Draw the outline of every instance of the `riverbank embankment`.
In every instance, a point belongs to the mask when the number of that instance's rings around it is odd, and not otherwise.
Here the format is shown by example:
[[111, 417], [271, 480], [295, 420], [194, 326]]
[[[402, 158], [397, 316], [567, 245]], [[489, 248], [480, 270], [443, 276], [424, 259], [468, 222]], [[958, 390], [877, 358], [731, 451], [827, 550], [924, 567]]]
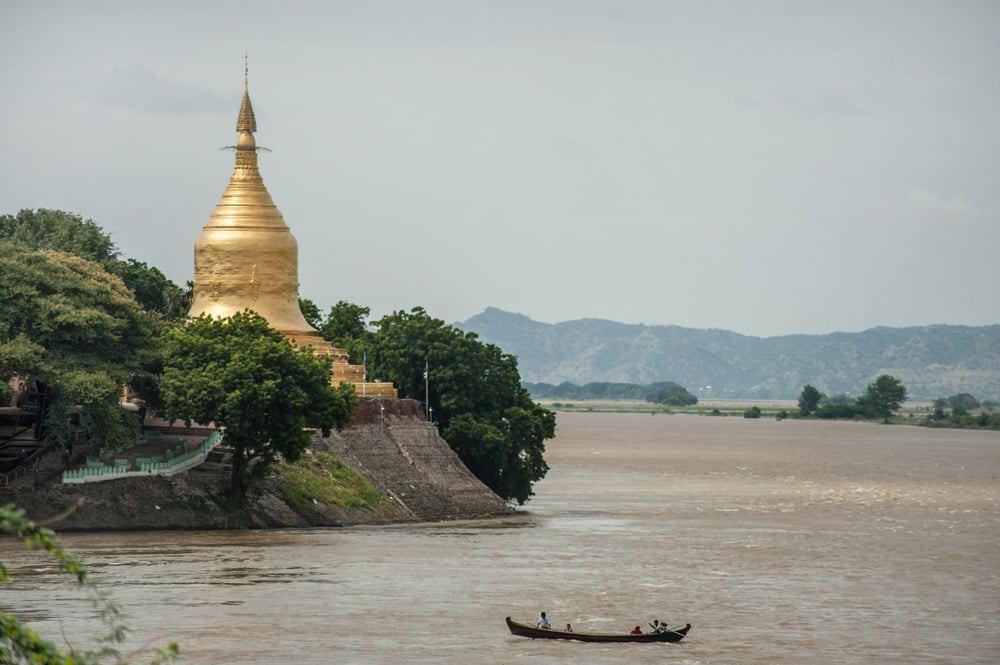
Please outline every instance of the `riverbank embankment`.
[[421, 418], [404, 414], [386, 416], [373, 423], [370, 418], [327, 437], [316, 432], [307, 455], [331, 453], [371, 484], [382, 498], [373, 507], [343, 507], [314, 500], [291, 504], [282, 490], [283, 478], [276, 474], [259, 481], [251, 490], [238, 520], [226, 498], [230, 470], [226, 463], [207, 463], [180, 475], [137, 477], [74, 485], [53, 482], [37, 486], [10, 487], [0, 491], [0, 503], [12, 502], [25, 509], [28, 517], [62, 531], [158, 530], [320, 527], [468, 519], [510, 515], [514, 509], [473, 476], [438, 433], [435, 426]]

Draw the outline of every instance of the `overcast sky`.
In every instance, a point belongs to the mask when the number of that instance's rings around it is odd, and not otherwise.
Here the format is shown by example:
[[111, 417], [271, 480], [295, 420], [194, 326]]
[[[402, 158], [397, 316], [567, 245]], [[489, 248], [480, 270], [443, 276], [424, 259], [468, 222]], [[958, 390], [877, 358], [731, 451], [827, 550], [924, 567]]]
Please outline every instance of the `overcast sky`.
[[263, 180], [298, 241], [301, 293], [325, 310], [340, 299], [371, 307], [373, 316], [420, 305], [447, 322], [462, 321], [492, 306], [551, 323], [582, 318], [727, 329], [758, 336], [862, 330], [879, 325], [1000, 324], [1000, 3], [995, 1], [791, 2], [476, 0], [269, 2], [59, 2], [3, 0], [0, 11], [0, 215], [38, 206], [73, 211], [107, 229], [124, 254], [158, 267], [180, 285], [192, 278], [194, 242], [215, 207], [232, 174], [235, 124], [243, 86], [243, 53], [249, 51], [249, 87], [257, 118]]

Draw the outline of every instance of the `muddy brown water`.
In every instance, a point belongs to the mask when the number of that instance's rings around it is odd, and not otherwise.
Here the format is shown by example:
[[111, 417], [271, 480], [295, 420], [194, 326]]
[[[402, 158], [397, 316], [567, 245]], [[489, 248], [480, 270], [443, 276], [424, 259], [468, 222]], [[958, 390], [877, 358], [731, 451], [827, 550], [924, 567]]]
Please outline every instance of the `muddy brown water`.
[[[998, 663], [1000, 655], [1000, 434], [867, 424], [757, 420], [689, 416], [559, 413], [557, 438], [548, 445], [550, 472], [520, 516], [492, 521], [303, 531], [95, 533], [66, 535], [62, 542], [87, 562], [128, 612], [132, 630], [125, 652], [135, 658], [170, 641], [180, 642], [183, 663], [584, 663], [769, 664]], [[53, 639], [80, 645], [100, 628], [85, 597], [57, 574], [51, 563], [8, 539], [0, 542], [0, 559], [9, 565], [16, 582], [0, 589], [0, 607], [16, 613]], [[503, 617], [532, 621], [544, 609], [558, 626], [571, 621], [577, 630], [618, 631], [657, 618], [694, 627], [681, 644], [624, 645], [537, 641], [509, 636]]]

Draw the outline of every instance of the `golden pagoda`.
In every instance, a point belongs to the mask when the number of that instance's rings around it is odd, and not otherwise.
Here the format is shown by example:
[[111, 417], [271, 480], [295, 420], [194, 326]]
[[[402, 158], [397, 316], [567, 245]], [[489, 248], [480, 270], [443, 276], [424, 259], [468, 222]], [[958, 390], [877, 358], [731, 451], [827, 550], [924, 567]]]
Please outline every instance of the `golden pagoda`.
[[196, 317], [204, 314], [225, 319], [248, 308], [260, 315], [294, 344], [312, 347], [315, 353], [332, 356], [333, 361], [333, 383], [347, 382], [354, 384], [359, 395], [396, 398], [396, 391], [391, 383], [366, 383], [363, 366], [349, 364], [347, 351], [333, 346], [304, 319], [299, 306], [298, 245], [266, 188], [259, 171], [257, 147], [255, 141], [256, 121], [246, 82], [236, 128], [239, 135], [235, 150], [235, 166], [229, 184], [195, 244], [194, 261], [193, 298], [189, 316]]

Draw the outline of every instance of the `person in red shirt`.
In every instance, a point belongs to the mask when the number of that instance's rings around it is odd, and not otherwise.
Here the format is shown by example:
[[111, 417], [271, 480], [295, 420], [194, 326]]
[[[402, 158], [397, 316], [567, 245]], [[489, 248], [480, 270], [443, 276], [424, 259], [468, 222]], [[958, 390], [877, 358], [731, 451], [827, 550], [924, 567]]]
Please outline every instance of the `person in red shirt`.
[[631, 632], [632, 635], [642, 635], [643, 633], [640, 626], [639, 625], [635, 625], [635, 626]]

